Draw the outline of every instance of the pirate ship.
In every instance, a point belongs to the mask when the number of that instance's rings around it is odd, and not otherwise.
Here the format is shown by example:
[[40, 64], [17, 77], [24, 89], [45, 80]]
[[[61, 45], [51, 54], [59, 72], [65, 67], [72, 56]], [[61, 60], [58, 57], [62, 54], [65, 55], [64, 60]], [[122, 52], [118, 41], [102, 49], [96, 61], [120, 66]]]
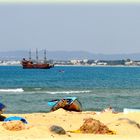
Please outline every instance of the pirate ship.
[[47, 62], [46, 55], [46, 50], [44, 50], [44, 62], [39, 62], [38, 59], [38, 51], [36, 48], [36, 61], [32, 61], [31, 56], [31, 51], [29, 51], [29, 60], [27, 60], [24, 58], [23, 58], [21, 63], [24, 70], [25, 69], [49, 69], [54, 67], [54, 64], [51, 64]]

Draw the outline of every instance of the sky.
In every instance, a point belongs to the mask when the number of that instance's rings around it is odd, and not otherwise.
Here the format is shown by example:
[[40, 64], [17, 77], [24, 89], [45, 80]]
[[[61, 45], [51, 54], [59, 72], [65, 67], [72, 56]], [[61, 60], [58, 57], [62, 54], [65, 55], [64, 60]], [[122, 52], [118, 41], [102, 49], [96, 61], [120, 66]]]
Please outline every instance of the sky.
[[139, 3], [140, 1], [140, 0], [0, 0], [0, 2], [4, 2], [5, 4], [5, 2], [12, 3], [31, 3], [29, 2], [34, 3], [43, 3], [41, 2], [45, 3], [43, 2], [50, 3], [78, 3], [76, 2], [80, 3], [84, 2], [85, 3], [89, 2], [92, 3], [90, 2], [96, 3], [94, 2], [99, 3], [135, 3], [133, 2]]
[[56, 51], [60, 50], [73, 51], [87, 51], [93, 53], [115, 54], [118, 53], [136, 53], [140, 52], [140, 4], [138, 0], [137, 3], [133, 3], [124, 0], [124, 3], [110, 3], [105, 0], [99, 0], [100, 3], [93, 2], [89, 3], [84, 3], [80, 2], [74, 3], [65, 3], [61, 2], [53, 3], [39, 3], [35, 2], [29, 3], [12, 3], [4, 3], [0, 0], [0, 51], [30, 50], [28, 49], [35, 50], [36, 48], [41, 49], [45, 49], [49, 51]]

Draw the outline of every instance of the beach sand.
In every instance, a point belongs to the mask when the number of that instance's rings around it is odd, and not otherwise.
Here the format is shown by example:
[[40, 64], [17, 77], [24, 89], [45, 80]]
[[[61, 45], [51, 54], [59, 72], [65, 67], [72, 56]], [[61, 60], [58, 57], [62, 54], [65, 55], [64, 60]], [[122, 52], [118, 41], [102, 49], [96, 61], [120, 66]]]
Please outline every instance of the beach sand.
[[[3, 122], [0, 122], [0, 139], [3, 140], [47, 140], [61, 140], [65, 139], [70, 140], [93, 140], [128, 140], [132, 139], [135, 140], [139, 140], [140, 138], [140, 112], [134, 113], [129, 113], [125, 114], [123, 113], [119, 113], [115, 114], [110, 112], [97, 113], [88, 111], [89, 112], [71, 112], [61, 109], [58, 110], [53, 112], [47, 113], [42, 113], [22, 114], [5, 114], [3, 115], [7, 117], [12, 116], [17, 116], [24, 117], [28, 122], [27, 128], [28, 126], [29, 128], [19, 131], [11, 131], [7, 130], [2, 126]], [[106, 135], [100, 134], [90, 134], [72, 133], [68, 132], [64, 135], [62, 135], [56, 134], [50, 131], [50, 127], [53, 125], [57, 125], [62, 127], [66, 131], [70, 131], [79, 129], [82, 125], [84, 121], [87, 118], [92, 118], [98, 120], [106, 125], [111, 130], [115, 131], [117, 135], [112, 135], [104, 134]]]

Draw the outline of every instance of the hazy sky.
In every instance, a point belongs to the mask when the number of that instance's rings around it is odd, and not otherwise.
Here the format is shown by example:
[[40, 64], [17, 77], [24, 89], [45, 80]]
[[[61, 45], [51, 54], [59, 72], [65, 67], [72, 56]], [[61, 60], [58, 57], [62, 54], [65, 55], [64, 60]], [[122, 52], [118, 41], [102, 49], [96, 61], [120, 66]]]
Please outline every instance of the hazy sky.
[[43, 3], [41, 2], [45, 3], [43, 2], [52, 3], [78, 3], [76, 2], [81, 3], [83, 2], [84, 3], [90, 2], [91, 4], [91, 2], [96, 3], [94, 2], [99, 3], [109, 3], [107, 2], [112, 3], [135, 3], [133, 2], [138, 3], [140, 2], [139, 0], [0, 0], [0, 2], [17, 3], [17, 2], [20, 3], [31, 3], [29, 2], [36, 3]]
[[104, 53], [108, 54], [115, 53], [131, 53], [140, 52], [140, 4], [108, 4], [110, 3], [102, 4], [97, 4], [93, 3], [87, 4], [61, 4], [43, 4], [0, 4], [0, 51], [17, 50], [29, 50], [30, 48], [35, 51], [35, 48], [42, 49], [46, 48], [46, 49], [51, 51], [60, 50], [81, 50], [88, 51], [94, 53]]

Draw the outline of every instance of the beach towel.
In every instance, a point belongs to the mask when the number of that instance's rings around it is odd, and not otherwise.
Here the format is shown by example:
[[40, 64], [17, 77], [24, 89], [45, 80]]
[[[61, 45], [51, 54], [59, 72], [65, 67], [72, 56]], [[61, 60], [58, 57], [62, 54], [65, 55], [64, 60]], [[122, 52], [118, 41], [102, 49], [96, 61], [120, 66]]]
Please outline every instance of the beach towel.
[[5, 119], [4, 118], [4, 122], [13, 121], [21, 121], [26, 124], [28, 123], [25, 118], [16, 116], [12, 116], [10, 117], [9, 117]]

